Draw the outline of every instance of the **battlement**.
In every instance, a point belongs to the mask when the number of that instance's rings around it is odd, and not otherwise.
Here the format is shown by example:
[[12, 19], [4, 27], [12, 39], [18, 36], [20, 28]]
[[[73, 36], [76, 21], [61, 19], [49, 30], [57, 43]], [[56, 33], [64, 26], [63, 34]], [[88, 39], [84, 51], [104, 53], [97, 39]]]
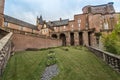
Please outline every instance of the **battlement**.
[[98, 5], [94, 6], [90, 5], [83, 7], [83, 8], [82, 10], [84, 14], [88, 13], [95, 14], [110, 14], [115, 13], [115, 10], [113, 6], [113, 2], [109, 2], [111, 3], [100, 5]]

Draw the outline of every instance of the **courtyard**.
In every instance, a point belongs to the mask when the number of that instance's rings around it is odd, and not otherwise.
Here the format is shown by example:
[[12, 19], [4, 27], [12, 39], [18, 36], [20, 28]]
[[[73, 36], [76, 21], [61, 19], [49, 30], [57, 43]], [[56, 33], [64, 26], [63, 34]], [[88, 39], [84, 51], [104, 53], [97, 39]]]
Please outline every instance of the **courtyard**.
[[27, 51], [17, 52], [15, 55], [11, 57], [7, 65], [2, 77], [2, 80], [40, 80], [44, 71], [46, 67], [47, 58], [46, 58], [49, 51], [53, 51], [55, 53], [56, 61], [57, 61], [56, 63], [58, 66], [59, 70], [59, 74], [52, 79], [53, 80], [120, 80], [120, 74], [115, 71], [100, 59], [94, 55], [94, 54], [84, 47], [79, 46], [77, 47], [62, 47], [47, 49], [44, 50], [44, 49], [37, 51]]

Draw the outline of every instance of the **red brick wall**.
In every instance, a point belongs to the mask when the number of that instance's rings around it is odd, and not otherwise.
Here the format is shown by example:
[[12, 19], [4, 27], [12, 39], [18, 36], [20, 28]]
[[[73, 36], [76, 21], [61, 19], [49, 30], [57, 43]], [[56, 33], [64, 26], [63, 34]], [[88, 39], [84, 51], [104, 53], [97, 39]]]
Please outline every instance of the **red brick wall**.
[[[84, 30], [86, 26], [87, 21], [86, 20], [86, 15], [84, 14], [79, 14], [74, 16], [75, 21], [74, 25], [75, 23], [75, 30], [79, 30], [79, 23], [80, 25], [80, 30]], [[78, 23], [78, 20], [80, 20], [82, 21]]]
[[34, 37], [20, 34], [14, 34], [13, 37], [12, 41], [13, 41], [15, 47], [15, 51], [22, 51], [28, 48], [34, 48], [39, 49], [43, 48], [54, 47], [61, 46], [62, 45], [62, 41], [61, 40], [49, 39]]
[[0, 27], [3, 26], [3, 19], [4, 7], [4, 0], [0, 0]]

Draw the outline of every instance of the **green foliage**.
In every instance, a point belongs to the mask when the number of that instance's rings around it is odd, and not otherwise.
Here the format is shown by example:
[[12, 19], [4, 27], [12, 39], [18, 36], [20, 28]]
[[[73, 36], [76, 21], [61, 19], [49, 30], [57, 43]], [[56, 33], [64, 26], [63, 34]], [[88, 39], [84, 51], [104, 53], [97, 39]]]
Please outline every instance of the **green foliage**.
[[61, 49], [65, 51], [69, 51], [70, 50], [66, 47], [61, 47]]
[[103, 43], [106, 50], [106, 51], [116, 54], [120, 54], [120, 21], [115, 27], [115, 28], [112, 32], [112, 33], [107, 35], [103, 35]]
[[100, 35], [101, 37], [101, 32], [97, 33], [95, 33], [95, 36], [99, 37]]
[[47, 54], [47, 59], [46, 66], [48, 66], [56, 64], [57, 60], [56, 62], [56, 59], [54, 51], [49, 51], [48, 56]]
[[120, 80], [120, 74], [116, 72], [107, 65], [100, 59], [95, 56], [94, 54], [89, 51], [84, 47], [80, 47], [83, 49], [79, 50], [81, 49], [78, 50], [73, 47], [68, 47], [69, 51], [65, 51], [60, 48], [56, 48], [47, 50], [39, 51], [28, 51], [18, 52], [13, 56], [11, 58], [8, 63], [4, 73], [1, 80], [40, 80], [41, 77], [46, 67], [47, 56], [52, 56], [47, 53], [50, 53], [54, 51], [57, 54], [52, 54], [53, 55], [55, 55], [59, 69], [60, 73], [51, 80]]

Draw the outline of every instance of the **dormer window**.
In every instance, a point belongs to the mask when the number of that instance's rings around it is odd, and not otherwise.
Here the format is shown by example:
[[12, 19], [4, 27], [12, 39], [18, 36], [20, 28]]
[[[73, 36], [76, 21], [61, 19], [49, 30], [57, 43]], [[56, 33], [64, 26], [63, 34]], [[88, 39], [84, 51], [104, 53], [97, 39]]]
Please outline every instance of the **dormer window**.
[[46, 24], [44, 24], [44, 28], [47, 28]]

